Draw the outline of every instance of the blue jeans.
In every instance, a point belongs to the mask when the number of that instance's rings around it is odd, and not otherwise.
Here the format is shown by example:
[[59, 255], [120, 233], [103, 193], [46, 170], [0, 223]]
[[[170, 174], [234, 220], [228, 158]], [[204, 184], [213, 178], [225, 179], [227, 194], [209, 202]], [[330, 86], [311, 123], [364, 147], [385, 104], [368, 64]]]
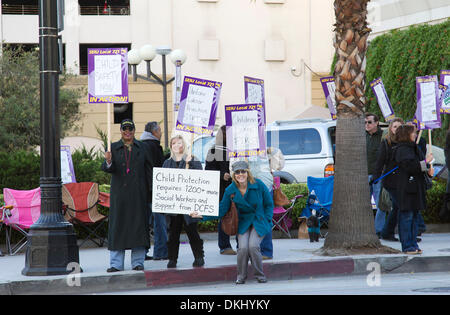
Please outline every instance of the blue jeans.
[[398, 204], [396, 192], [396, 189], [387, 189], [389, 193], [392, 204], [392, 208], [388, 215], [386, 222], [382, 231], [381, 236], [384, 238], [390, 238], [395, 236], [395, 227], [397, 226], [398, 218]]
[[410, 251], [414, 251], [419, 249], [417, 242], [417, 223], [418, 211], [399, 211], [399, 217], [398, 221], [399, 227], [399, 236], [403, 252]]
[[[381, 181], [379, 181], [375, 184], [370, 185], [370, 191], [371, 195], [373, 195], [375, 202], [377, 206], [377, 211], [375, 217], [375, 232], [379, 235], [380, 235], [382, 231], [385, 224], [386, 217], [386, 213], [382, 211], [378, 208], [378, 201], [382, 185]], [[373, 175], [369, 175], [368, 179], [370, 183], [370, 181], [373, 177]]]
[[[145, 255], [146, 253], [146, 248], [144, 247], [137, 247], [131, 249], [131, 267], [134, 268], [138, 266], [144, 266]], [[124, 270], [124, 268], [125, 250], [119, 250], [115, 251], [110, 251], [110, 266], [119, 270]]]
[[418, 234], [420, 234], [426, 231], [426, 226], [422, 215], [420, 211], [419, 211], [417, 215], [417, 230]]
[[[221, 227], [222, 220], [219, 220], [218, 227], [218, 245], [221, 253], [227, 249], [232, 249], [232, 247], [230, 241], [230, 236], [224, 233]], [[238, 239], [236, 236], [236, 247], [238, 247]]]
[[149, 218], [151, 219], [149, 223], [153, 225], [154, 242], [153, 257], [155, 259], [167, 258], [168, 254], [167, 243], [168, 239], [166, 218], [165, 214], [157, 213], [152, 213], [152, 205], [153, 204], [149, 203], [150, 214]]
[[[260, 244], [260, 247], [262, 256], [273, 258], [273, 252], [272, 233], [272, 228], [269, 233], [266, 234]], [[269, 189], [270, 191], [271, 196], [273, 197], [273, 189]]]

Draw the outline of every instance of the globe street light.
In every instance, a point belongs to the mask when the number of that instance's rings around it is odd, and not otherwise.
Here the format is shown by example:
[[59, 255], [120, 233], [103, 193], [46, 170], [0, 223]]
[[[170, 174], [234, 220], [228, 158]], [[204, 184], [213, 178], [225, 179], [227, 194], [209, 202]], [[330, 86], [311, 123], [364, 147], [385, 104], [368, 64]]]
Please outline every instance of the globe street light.
[[[140, 48], [139, 50], [135, 49], [131, 49], [128, 53], [128, 62], [132, 67], [133, 81], [135, 81], [139, 78], [153, 83], [160, 84], [163, 88], [163, 101], [164, 123], [164, 140], [165, 148], [168, 148], [168, 124], [167, 101], [167, 86], [176, 78], [174, 77], [167, 81], [166, 72], [166, 56], [169, 55], [173, 64], [180, 66], [186, 61], [186, 55], [182, 50], [178, 49], [172, 51], [171, 47], [163, 46], [155, 48], [151, 45], [147, 44]], [[162, 56], [162, 78], [160, 78], [151, 71], [151, 62], [158, 54]], [[146, 62], [147, 76], [142, 76], [137, 73], [137, 66], [143, 59]]]

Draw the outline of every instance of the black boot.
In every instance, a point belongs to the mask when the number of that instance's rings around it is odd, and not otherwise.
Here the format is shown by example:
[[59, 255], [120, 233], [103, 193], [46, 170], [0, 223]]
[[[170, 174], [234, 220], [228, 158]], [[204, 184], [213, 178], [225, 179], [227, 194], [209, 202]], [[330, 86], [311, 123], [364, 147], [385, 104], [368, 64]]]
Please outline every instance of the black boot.
[[315, 239], [314, 234], [316, 233], [310, 232], [308, 232], [309, 236], [310, 242], [314, 242]]
[[318, 233], [314, 233], [315, 235], [315, 241], [318, 242], [319, 242], [319, 240], [320, 234]]
[[202, 257], [198, 257], [200, 258], [195, 258], [194, 262], [193, 263], [193, 267], [203, 267], [205, 263], [204, 260], [204, 258]]

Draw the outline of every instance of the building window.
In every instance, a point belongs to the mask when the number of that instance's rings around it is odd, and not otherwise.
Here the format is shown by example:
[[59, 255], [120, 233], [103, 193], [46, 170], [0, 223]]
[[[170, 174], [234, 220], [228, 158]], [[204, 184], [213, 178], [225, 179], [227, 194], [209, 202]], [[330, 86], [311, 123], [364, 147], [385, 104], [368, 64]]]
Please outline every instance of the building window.
[[80, 11], [80, 15], [130, 15], [130, 0], [78, 0]]
[[88, 48], [127, 48], [129, 51], [131, 48], [131, 44], [119, 43], [108, 43], [106, 44], [80, 44], [79, 49], [80, 74], [81, 75], [87, 75], [88, 73], [88, 53], [87, 55]]
[[122, 104], [114, 104], [114, 124], [119, 124], [125, 119], [129, 119], [133, 120], [133, 103], [126, 103]]
[[39, 13], [38, 0], [3, 0], [1, 1], [2, 9], [2, 14], [19, 15], [38, 15]]

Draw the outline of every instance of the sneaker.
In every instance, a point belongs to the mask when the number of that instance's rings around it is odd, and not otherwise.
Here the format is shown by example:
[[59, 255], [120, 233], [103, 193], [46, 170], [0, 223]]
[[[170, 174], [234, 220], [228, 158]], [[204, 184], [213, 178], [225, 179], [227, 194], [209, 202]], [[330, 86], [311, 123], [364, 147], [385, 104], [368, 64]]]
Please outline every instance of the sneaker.
[[273, 257], [265, 256], [263, 254], [262, 259], [263, 260], [271, 260], [272, 258]]
[[144, 269], [145, 268], [141, 265], [139, 265], [135, 267], [134, 266], [133, 270], [138, 271], [143, 271]]
[[395, 242], [397, 242], [400, 240], [394, 236], [390, 236], [388, 237], [382, 237], [383, 241], [384, 240]]
[[147, 256], [146, 254], [145, 259], [145, 261], [152, 260], [153, 260], [153, 257], [151, 256]]
[[176, 268], [177, 262], [178, 261], [170, 260], [169, 261], [167, 265], [167, 268]]
[[111, 267], [106, 270], [109, 274], [110, 273], [122, 271], [113, 267]]
[[415, 255], [420, 254], [418, 250], [411, 250], [413, 251], [408, 251], [404, 252], [405, 254], [410, 255]]
[[169, 258], [167, 257], [160, 257], [156, 258], [157, 257], [153, 258], [153, 260], [158, 261], [162, 260], [166, 260]]
[[245, 284], [245, 280], [243, 279], [237, 279], [235, 283], [238, 285], [241, 284]]
[[267, 283], [267, 279], [265, 278], [258, 278], [257, 281], [259, 283]]
[[205, 263], [203, 258], [196, 258], [193, 263], [193, 267], [203, 267]]
[[237, 253], [237, 252], [230, 248], [226, 249], [220, 252], [221, 255], [236, 255]]

